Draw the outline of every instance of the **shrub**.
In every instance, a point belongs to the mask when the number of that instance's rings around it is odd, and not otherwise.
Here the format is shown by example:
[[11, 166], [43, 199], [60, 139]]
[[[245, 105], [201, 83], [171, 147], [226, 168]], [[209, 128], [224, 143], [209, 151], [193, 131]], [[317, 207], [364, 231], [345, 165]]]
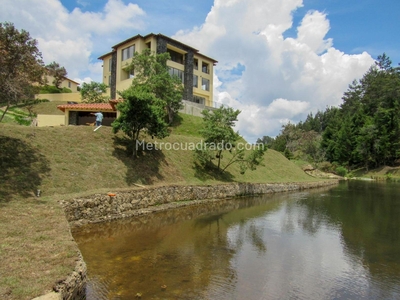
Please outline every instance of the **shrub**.
[[331, 172], [333, 171], [333, 167], [331, 163], [327, 161], [326, 161], [319, 163], [319, 169], [322, 171], [327, 172]]
[[346, 168], [342, 166], [338, 166], [336, 169], [336, 174], [343, 177], [346, 176], [347, 173], [347, 169]]
[[48, 94], [65, 93], [72, 93], [72, 90], [68, 89], [69, 88], [64, 87], [61, 89], [58, 88], [52, 85], [45, 85], [40, 88], [40, 94]]
[[283, 154], [284, 154], [285, 157], [290, 160], [293, 159], [293, 154], [290, 150], [286, 148]]

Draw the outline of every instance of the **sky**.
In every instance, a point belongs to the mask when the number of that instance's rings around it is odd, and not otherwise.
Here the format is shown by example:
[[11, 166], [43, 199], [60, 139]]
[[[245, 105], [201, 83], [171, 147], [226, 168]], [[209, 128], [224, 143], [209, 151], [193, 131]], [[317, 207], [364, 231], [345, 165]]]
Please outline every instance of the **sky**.
[[97, 58], [111, 50], [113, 45], [137, 34], [161, 33], [196, 48], [202, 53], [218, 61], [214, 71], [214, 103], [227, 105], [241, 111], [235, 128], [251, 144], [263, 136], [277, 136], [285, 123], [297, 123], [308, 115], [342, 103], [341, 98], [351, 82], [362, 77], [379, 55], [386, 53], [396, 67], [400, 61], [400, 41], [398, 33], [400, 26], [400, 1], [392, 0], [203, 0], [135, 0], [2, 0], [0, 12], [0, 22], [12, 22], [16, 28], [26, 30], [37, 42], [45, 63], [57, 62], [66, 68], [68, 77], [79, 82], [102, 81], [102, 61]]

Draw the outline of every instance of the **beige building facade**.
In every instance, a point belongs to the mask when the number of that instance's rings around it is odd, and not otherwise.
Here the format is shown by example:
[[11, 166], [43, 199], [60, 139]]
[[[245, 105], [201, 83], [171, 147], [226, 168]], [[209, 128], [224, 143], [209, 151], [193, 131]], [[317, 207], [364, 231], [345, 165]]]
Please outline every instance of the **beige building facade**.
[[[78, 89], [79, 83], [66, 77], [64, 77], [63, 80], [60, 85], [60, 88], [64, 88], [64, 87], [69, 89], [73, 92], [78, 92]], [[54, 77], [50, 75], [46, 75], [46, 80], [48, 84], [52, 85], [54, 80]]]
[[158, 54], [168, 52], [172, 58], [167, 63], [171, 75], [176, 75], [181, 79], [184, 87], [183, 100], [201, 104], [209, 107], [213, 107], [213, 81], [214, 67], [217, 61], [200, 53], [198, 50], [161, 34], [152, 34], [144, 35], [137, 35], [119, 43], [112, 47], [112, 51], [99, 57], [103, 62], [103, 83], [109, 86], [111, 99], [117, 99], [117, 91], [122, 91], [128, 88], [131, 84], [134, 73], [127, 69], [131, 62], [133, 57], [136, 52], [141, 53], [146, 49], [150, 49], [152, 53]]

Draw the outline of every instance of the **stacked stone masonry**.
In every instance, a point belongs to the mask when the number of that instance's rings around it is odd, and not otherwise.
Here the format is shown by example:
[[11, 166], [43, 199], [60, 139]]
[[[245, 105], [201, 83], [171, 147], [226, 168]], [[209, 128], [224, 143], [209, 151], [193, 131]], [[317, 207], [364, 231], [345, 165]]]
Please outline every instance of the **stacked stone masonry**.
[[113, 195], [103, 194], [97, 194], [83, 198], [77, 198], [64, 201], [61, 204], [72, 227], [90, 223], [99, 222], [129, 217], [151, 212], [157, 210], [162, 206], [166, 209], [182, 206], [182, 202], [190, 204], [195, 200], [218, 199], [230, 198], [247, 195], [253, 195], [293, 191], [319, 187], [337, 184], [338, 180], [323, 181], [308, 183], [259, 184], [245, 183], [226, 184], [220, 185], [196, 186], [192, 185], [186, 186], [172, 186], [154, 187], [133, 189], [128, 191], [113, 191]]

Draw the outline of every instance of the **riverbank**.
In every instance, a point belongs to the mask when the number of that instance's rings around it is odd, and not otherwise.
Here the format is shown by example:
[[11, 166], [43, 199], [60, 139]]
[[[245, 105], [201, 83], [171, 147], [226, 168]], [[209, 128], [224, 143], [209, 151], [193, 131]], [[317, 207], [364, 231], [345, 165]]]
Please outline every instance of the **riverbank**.
[[[232, 198], [242, 196], [289, 192], [329, 186], [338, 184], [339, 180], [328, 180], [324, 181], [303, 183], [267, 184], [257, 183], [237, 183], [208, 186], [168, 186], [145, 188], [139, 188], [129, 191], [122, 191], [113, 193], [101, 194], [96, 194], [85, 197], [66, 200], [60, 203], [64, 210], [68, 221], [72, 228], [81, 226], [90, 223], [108, 222], [116, 219], [127, 218], [143, 215], [165, 210], [174, 209], [185, 206], [196, 205], [209, 201], [217, 201], [220, 199]], [[86, 269], [85, 264], [81, 257], [77, 257], [80, 264], [78, 268], [65, 283], [60, 282], [57, 291], [60, 295], [60, 299], [83, 299], [84, 292], [84, 288], [83, 284], [86, 278]], [[55, 295], [51, 293], [51, 298]]]
[[162, 210], [175, 208], [185, 205], [197, 204], [198, 200], [223, 199], [244, 196], [295, 191], [332, 185], [337, 184], [339, 180], [328, 180], [324, 181], [301, 183], [234, 183], [202, 186], [194, 185], [176, 185], [156, 187], [139, 188], [129, 191], [117, 191], [112, 193], [102, 194], [96, 194], [88, 196], [66, 200], [60, 203], [64, 210], [68, 221], [71, 227], [80, 226], [90, 223], [95, 223], [136, 216]]
[[[29, 127], [0, 124], [0, 162], [2, 169], [0, 176], [0, 262], [0, 300], [30, 299], [61, 288], [59, 284], [67, 281], [70, 274], [79, 273], [79, 252], [70, 232], [70, 226], [60, 205], [62, 201], [84, 198], [97, 194], [109, 201], [108, 193], [114, 193], [119, 200], [121, 192], [136, 190], [143, 186], [147, 189], [171, 186], [210, 186], [241, 183], [257, 183], [286, 184], [292, 182], [308, 183], [320, 180], [303, 173], [301, 169], [278, 152], [269, 149], [265, 155], [263, 165], [242, 175], [238, 166], [233, 165], [223, 174], [205, 171], [196, 167], [192, 152], [183, 150], [171, 151], [151, 151], [143, 153], [139, 160], [134, 160], [127, 153], [126, 140], [122, 134], [114, 135], [109, 127], [103, 127], [94, 133], [89, 126], [39, 127]], [[201, 125], [201, 119], [182, 115], [171, 128], [171, 135], [164, 141], [172, 143], [197, 142], [201, 139], [197, 132]], [[158, 208], [161, 204], [140, 208], [143, 212], [149, 207]]]

